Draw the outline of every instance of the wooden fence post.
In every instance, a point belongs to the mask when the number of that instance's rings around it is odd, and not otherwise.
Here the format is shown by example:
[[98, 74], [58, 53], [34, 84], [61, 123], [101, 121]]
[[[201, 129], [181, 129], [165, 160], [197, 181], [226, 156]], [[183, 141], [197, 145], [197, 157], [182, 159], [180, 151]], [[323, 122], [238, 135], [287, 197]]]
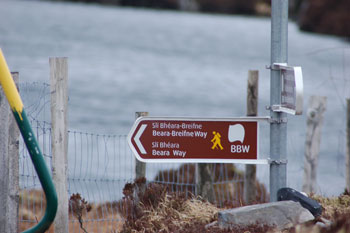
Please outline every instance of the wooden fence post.
[[54, 224], [55, 233], [64, 233], [68, 232], [68, 202], [67, 179], [67, 164], [68, 142], [67, 117], [68, 93], [68, 69], [67, 58], [49, 58], [50, 70], [50, 75], [51, 107], [51, 116], [52, 130], [51, 134], [52, 158], [52, 171], [53, 181], [57, 190], [58, 204], [58, 208]]
[[[247, 116], [257, 116], [258, 114], [258, 86], [259, 74], [258, 70], [249, 70], [248, 75], [247, 98]], [[244, 186], [244, 200], [246, 204], [252, 204], [256, 199], [256, 189], [255, 185], [256, 181], [256, 165], [252, 164], [249, 164], [245, 166]]]
[[[137, 179], [141, 177], [145, 177], [146, 175], [146, 163], [140, 161], [135, 158], [136, 160], [135, 170], [136, 178]], [[143, 116], [147, 116], [150, 114], [147, 112], [136, 112], [135, 115], [135, 119], [136, 119]]]
[[327, 98], [322, 96], [311, 96], [309, 100], [309, 106], [307, 112], [307, 127], [305, 149], [304, 177], [302, 191], [308, 193], [315, 192], [316, 190], [317, 164], [318, 166], [318, 156], [320, 148], [321, 134], [321, 130], [323, 122], [323, 114], [326, 109], [326, 104]]
[[346, 188], [349, 193], [350, 191], [350, 99], [347, 99], [346, 101], [347, 105], [346, 128]]
[[[19, 196], [19, 130], [3, 91], [0, 85], [0, 159], [0, 206], [2, 214], [0, 214], [0, 232], [18, 232], [18, 218]], [[16, 84], [18, 84], [19, 76], [17, 72], [12, 72], [12, 76]]]
[[[213, 183], [213, 177], [211, 173], [210, 164], [208, 163], [199, 163], [196, 168], [198, 169], [196, 178], [198, 195], [202, 196], [202, 198], [207, 200], [212, 203], [216, 202], [215, 201], [215, 197]], [[215, 166], [215, 164], [212, 165]]]

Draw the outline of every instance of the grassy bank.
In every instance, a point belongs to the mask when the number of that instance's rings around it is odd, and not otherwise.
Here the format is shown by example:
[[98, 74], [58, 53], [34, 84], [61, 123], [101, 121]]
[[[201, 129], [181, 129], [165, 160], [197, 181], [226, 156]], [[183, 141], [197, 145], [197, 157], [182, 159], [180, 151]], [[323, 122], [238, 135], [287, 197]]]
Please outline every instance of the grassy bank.
[[[172, 193], [167, 191], [167, 187], [153, 183], [145, 184], [144, 181], [126, 185], [123, 192], [124, 196], [123, 200], [98, 204], [88, 203], [80, 197], [74, 196], [75, 202], [70, 201], [69, 217], [70, 221], [69, 232], [83, 232], [82, 227], [86, 232], [93, 233], [113, 233], [120, 232], [124, 233], [139, 232], [172, 232], [193, 233], [197, 232], [206, 233], [244, 233], [279, 232], [268, 226], [254, 225], [246, 227], [235, 226], [233, 229], [220, 229], [216, 223], [218, 211], [231, 207], [230, 205], [220, 208], [206, 201], [199, 197], [184, 195], [184, 193]], [[330, 224], [325, 224], [319, 219], [307, 224], [299, 225], [281, 232], [286, 233], [343, 233], [350, 232], [350, 197], [349, 193], [345, 193], [337, 197], [324, 197], [316, 195], [311, 195], [311, 197], [319, 202], [323, 208], [322, 218], [329, 220]], [[21, 192], [20, 199], [20, 203], [30, 203], [30, 205], [24, 205], [20, 210], [20, 217], [19, 230], [22, 231], [34, 225], [42, 216], [42, 211], [46, 202], [42, 202], [43, 196], [43, 192], [36, 190], [27, 190]], [[98, 218], [108, 219], [112, 220], [105, 223], [99, 222]], [[54, 232], [51, 226], [50, 233]], [[144, 192], [139, 192], [142, 188]]]

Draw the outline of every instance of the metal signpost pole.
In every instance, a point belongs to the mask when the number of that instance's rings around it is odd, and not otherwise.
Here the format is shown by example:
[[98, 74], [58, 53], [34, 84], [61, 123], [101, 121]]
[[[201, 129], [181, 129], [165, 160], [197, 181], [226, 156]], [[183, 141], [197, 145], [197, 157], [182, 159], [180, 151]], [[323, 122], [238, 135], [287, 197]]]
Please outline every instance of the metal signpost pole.
[[[277, 201], [277, 192], [279, 188], [286, 187], [286, 162], [287, 152], [286, 148], [287, 142], [287, 119], [286, 113], [280, 112], [275, 112], [270, 108], [271, 123], [270, 124], [270, 155], [271, 159], [270, 170], [270, 201], [272, 202]], [[272, 0], [271, 21], [271, 66], [275, 63], [287, 63], [288, 51], [287, 47], [288, 43], [288, 0]], [[281, 89], [282, 85], [281, 80], [281, 70], [275, 70], [271, 68], [270, 93], [270, 101], [271, 107], [274, 105], [279, 105], [281, 102]]]

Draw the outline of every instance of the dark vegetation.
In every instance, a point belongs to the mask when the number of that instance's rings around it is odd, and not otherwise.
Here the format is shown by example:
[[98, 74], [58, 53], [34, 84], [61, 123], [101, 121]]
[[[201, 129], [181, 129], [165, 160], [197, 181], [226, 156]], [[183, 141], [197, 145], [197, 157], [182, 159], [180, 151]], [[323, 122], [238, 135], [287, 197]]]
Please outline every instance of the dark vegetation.
[[[243, 199], [244, 173], [240, 171], [232, 164], [212, 164], [213, 180], [219, 183], [222, 178], [222, 169], [226, 175], [225, 179], [242, 181], [240, 182], [229, 182], [224, 185], [214, 186], [215, 196], [217, 201], [222, 192], [227, 193], [231, 193], [226, 200], [220, 203], [210, 203], [199, 196], [193, 195], [193, 191], [190, 186], [180, 187], [180, 184], [194, 184], [195, 180], [195, 168], [193, 164], [184, 164], [177, 169], [173, 169], [159, 172], [156, 177], [154, 183], [147, 183], [145, 178], [136, 179], [134, 183], [126, 184], [123, 191], [124, 197], [117, 205], [121, 212], [125, 220], [122, 231], [123, 233], [136, 232], [181, 232], [186, 233], [193, 232], [210, 233], [208, 232], [221, 233], [231, 232], [236, 233], [275, 232], [273, 227], [259, 224], [252, 225], [247, 227], [235, 226], [230, 229], [220, 229], [217, 223], [217, 212], [223, 209], [240, 207], [245, 205]], [[313, 195], [311, 197], [320, 203], [323, 207], [322, 217], [329, 220], [333, 223], [329, 226], [321, 227], [316, 224], [320, 219], [308, 224], [296, 226], [283, 232], [303, 233], [312, 232], [317, 233], [350, 232], [350, 196], [348, 192], [344, 192], [344, 194], [336, 198], [329, 198]], [[268, 194], [263, 184], [256, 181], [257, 193], [255, 203], [264, 203], [268, 201]], [[176, 190], [182, 190], [182, 192], [172, 192]], [[172, 184], [176, 182], [178, 186]], [[165, 182], [163, 184], [156, 182]]]
[[217, 220], [217, 213], [220, 209], [200, 197], [191, 196], [187, 196], [183, 193], [173, 193], [168, 191], [166, 186], [155, 183], [150, 183], [146, 184], [145, 178], [141, 178], [132, 183], [126, 184], [123, 191], [124, 196], [122, 204], [124, 210], [127, 209], [130, 211], [124, 212], [126, 220], [121, 233], [141, 232], [150, 233], [156, 232], [193, 233], [199, 232], [204, 233], [246, 232], [255, 233], [266, 232], [274, 228], [258, 224], [246, 227], [236, 226], [232, 229], [221, 229], [215, 224], [209, 224]]
[[298, 22], [301, 30], [320, 33], [331, 34], [341, 36], [350, 39], [350, 0], [306, 0], [301, 7]]
[[[186, 233], [193, 232], [210, 233], [233, 233], [274, 232], [272, 227], [266, 226], [262, 226], [258, 224], [246, 227], [235, 226], [233, 229], [220, 229], [216, 223], [218, 211], [227, 208], [238, 207], [245, 204], [243, 203], [233, 206], [229, 203], [219, 207], [213, 204], [208, 202], [199, 196], [190, 195], [190, 192], [179, 192], [175, 193], [170, 191], [170, 186], [165, 186], [158, 183], [147, 183], [145, 179], [141, 178], [132, 183], [126, 184], [123, 191], [124, 196], [122, 200], [97, 204], [95, 203], [89, 203], [79, 194], [73, 194], [70, 199], [69, 217], [71, 222], [69, 225], [69, 232], [76, 232], [78, 228], [82, 232], [89, 232], [114, 233], [121, 232], [126, 233], [131, 232], [135, 233], [140, 232], [182, 232]], [[322, 217], [331, 221], [331, 224], [322, 227], [318, 226], [316, 221], [303, 225], [299, 225], [283, 231], [283, 233], [345, 233], [350, 232], [350, 195], [347, 191], [337, 197], [324, 197], [316, 195], [310, 196], [319, 202], [323, 208]], [[34, 225], [42, 216], [45, 205], [45, 199], [42, 203], [43, 194], [41, 190], [21, 190], [20, 203], [30, 203], [30, 205], [24, 205], [19, 211], [21, 220], [18, 225], [21, 232]], [[115, 219], [109, 224], [98, 224], [94, 221], [88, 220], [97, 216], [104, 216], [105, 219]], [[52, 226], [48, 232], [53, 232]], [[31, 220], [31, 224], [26, 222]]]
[[[203, 233], [251, 233], [278, 232], [271, 226], [256, 224], [247, 227], [235, 226], [229, 229], [220, 229], [216, 223], [217, 217], [217, 212], [231, 206], [226, 206], [219, 208], [198, 196], [187, 196], [182, 193], [175, 193], [169, 192], [165, 186], [155, 183], [150, 183], [146, 184], [146, 180], [142, 178], [132, 183], [127, 184], [123, 190], [124, 196], [121, 207], [130, 211], [124, 213], [125, 222], [122, 229], [121, 233], [142, 232], [149, 233], [153, 232], [194, 233], [198, 232]], [[345, 193], [337, 198], [326, 198], [314, 195], [311, 197], [320, 202], [324, 209], [322, 217], [332, 221], [328, 226], [320, 226], [316, 223], [322, 221], [318, 219], [310, 223], [296, 226], [290, 229], [286, 229], [281, 232], [286, 233], [307, 233], [311, 232], [316, 233], [343, 233], [350, 232], [350, 198], [349, 193]]]
[[80, 225], [80, 228], [86, 233], [88, 233], [87, 232], [83, 225], [83, 215], [84, 211], [88, 212], [91, 211], [92, 208], [90, 204], [83, 198], [81, 196], [79, 193], [75, 193], [77, 194], [72, 194], [69, 201], [69, 211], [73, 213], [73, 214], [77, 219]]
[[[289, 0], [290, 10], [290, 16], [297, 21], [301, 30], [320, 33], [335, 35], [350, 39], [350, 0]], [[271, 8], [271, 0], [184, 0], [65, 0], [68, 1], [72, 1], [113, 5], [150, 8], [161, 9], [180, 10], [213, 13], [235, 14], [254, 15], [262, 15], [269, 16]]]

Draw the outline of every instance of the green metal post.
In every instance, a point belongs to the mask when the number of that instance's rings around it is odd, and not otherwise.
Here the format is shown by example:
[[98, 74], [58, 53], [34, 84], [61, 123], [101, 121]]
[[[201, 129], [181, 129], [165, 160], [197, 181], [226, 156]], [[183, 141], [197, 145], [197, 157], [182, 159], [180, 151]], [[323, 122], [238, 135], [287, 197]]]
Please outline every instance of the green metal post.
[[47, 202], [46, 207], [45, 215], [38, 224], [27, 230], [23, 233], [44, 233], [50, 226], [54, 220], [56, 215], [58, 203], [56, 190], [52, 181], [50, 173], [47, 167], [41, 151], [25, 112], [23, 108], [23, 104], [20, 97], [12, 78], [6, 62], [1, 50], [0, 48], [0, 83], [3, 88], [4, 92], [12, 110], [18, 126], [30, 155], [35, 169], [37, 173], [45, 194]]

